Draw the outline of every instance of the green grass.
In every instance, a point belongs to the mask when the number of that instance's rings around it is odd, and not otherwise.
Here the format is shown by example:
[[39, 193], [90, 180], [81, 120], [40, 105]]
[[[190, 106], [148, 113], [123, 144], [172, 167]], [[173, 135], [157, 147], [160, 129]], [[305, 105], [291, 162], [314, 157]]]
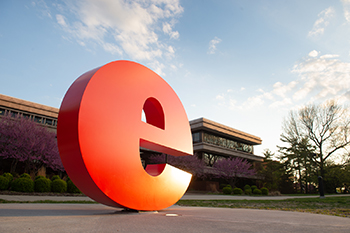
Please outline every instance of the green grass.
[[56, 203], [71, 204], [97, 204], [97, 202], [93, 201], [59, 201], [47, 200], [29, 201], [12, 201], [0, 199], [0, 204], [11, 203], [51, 203], [58, 204]]
[[300, 198], [281, 200], [181, 200], [177, 202], [178, 205], [183, 206], [213, 207], [232, 208], [243, 208], [260, 209], [275, 210], [294, 211], [321, 214], [331, 215], [345, 217], [350, 217], [350, 197], [327, 197], [323, 199], [317, 198]]
[[[327, 197], [323, 199], [317, 198], [300, 198], [281, 200], [179, 200], [176, 204], [182, 206], [213, 207], [230, 208], [242, 208], [259, 209], [272, 210], [295, 211], [338, 216], [350, 218], [350, 197], [346, 196], [347, 197], [341, 196], [343, 197]], [[53, 203], [76, 204], [95, 204], [98, 202], [92, 201], [54, 201], [50, 200], [28, 201], [9, 201], [0, 199], [0, 204], [5, 203]]]

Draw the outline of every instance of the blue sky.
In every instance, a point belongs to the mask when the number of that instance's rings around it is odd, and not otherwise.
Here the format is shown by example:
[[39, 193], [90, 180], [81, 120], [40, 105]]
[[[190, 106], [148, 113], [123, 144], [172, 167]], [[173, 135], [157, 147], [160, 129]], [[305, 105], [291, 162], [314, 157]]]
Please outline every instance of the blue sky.
[[276, 145], [281, 145], [279, 140], [283, 118], [287, 116], [289, 111], [310, 103], [321, 103], [329, 99], [336, 99], [339, 103], [349, 105], [350, 98], [350, 0], [346, 0], [244, 1], [191, 0], [187, 1], [169, 0], [134, 1], [114, 0], [81, 0], [73, 1], [17, 0], [19, 1], [0, 1], [0, 93], [58, 108], [65, 93], [73, 81], [85, 72], [115, 60], [131, 60], [143, 64], [156, 72], [170, 84], [181, 99], [190, 120], [203, 117], [263, 138], [263, 145], [255, 147], [255, 153], [260, 156], [265, 148], [276, 152]]

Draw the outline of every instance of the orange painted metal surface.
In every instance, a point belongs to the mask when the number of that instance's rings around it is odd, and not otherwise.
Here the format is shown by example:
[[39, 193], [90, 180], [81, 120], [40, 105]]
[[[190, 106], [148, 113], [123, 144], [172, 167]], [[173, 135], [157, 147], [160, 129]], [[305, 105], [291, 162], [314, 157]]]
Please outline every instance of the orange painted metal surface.
[[[66, 93], [61, 105], [58, 118], [57, 136], [60, 155], [64, 166], [69, 176], [81, 191], [98, 202], [111, 206], [122, 207], [139, 210], [159, 210], [168, 207], [177, 202], [188, 188], [192, 175], [167, 164], [148, 166], [144, 170], [140, 159], [139, 146], [175, 156], [187, 156], [193, 153], [191, 133], [187, 116], [181, 102], [171, 87], [159, 76], [149, 69], [137, 63], [128, 61], [115, 61], [85, 73], [74, 82]], [[147, 123], [141, 120], [142, 110], [145, 112]]]

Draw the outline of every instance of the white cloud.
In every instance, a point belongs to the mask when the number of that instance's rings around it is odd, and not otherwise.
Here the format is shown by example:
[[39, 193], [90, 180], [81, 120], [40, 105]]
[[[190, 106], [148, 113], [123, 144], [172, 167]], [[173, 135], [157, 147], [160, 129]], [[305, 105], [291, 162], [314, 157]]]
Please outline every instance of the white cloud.
[[[132, 1], [124, 0], [106, 0], [102, 1], [88, 0], [81, 0], [77, 1], [67, 1], [65, 5], [56, 5], [56, 7], [61, 13], [56, 15], [56, 21], [69, 36], [74, 39], [80, 44], [89, 45], [87, 44], [95, 43], [101, 46], [106, 51], [113, 54], [126, 54], [132, 59], [148, 61], [152, 61], [165, 55], [169, 56], [175, 52], [174, 48], [159, 39], [160, 35], [164, 33], [174, 39], [179, 38], [179, 33], [172, 29], [175, 23], [175, 18], [180, 16], [183, 10], [180, 4], [179, 0], [153, 0], [149, 1], [139, 0]], [[160, 63], [157, 68], [163, 67]]]
[[171, 63], [170, 68], [175, 71], [179, 69], [178, 68], [176, 65], [172, 64]]
[[255, 109], [266, 106], [273, 109], [278, 109], [282, 108], [286, 110], [290, 109], [296, 106], [302, 105], [306, 103], [318, 102], [322, 102], [329, 99], [337, 99], [343, 102], [350, 101], [350, 62], [345, 62], [340, 60], [338, 55], [334, 54], [327, 54], [320, 56], [321, 53], [312, 51], [302, 60], [293, 67], [292, 74], [296, 74], [296, 78], [287, 83], [277, 82], [270, 87], [271, 88], [258, 89], [256, 94], [249, 97], [245, 100], [238, 102], [234, 93], [227, 93], [218, 95], [216, 99], [220, 101], [219, 106], [228, 106], [232, 109]]
[[165, 73], [164, 74], [162, 70], [164, 69], [165, 65], [156, 60], [152, 61], [154, 62], [149, 63], [150, 68], [160, 76], [166, 76]]
[[242, 108], [239, 106], [237, 106], [237, 100], [233, 99], [230, 99], [229, 102], [229, 108], [234, 110], [235, 109], [238, 107], [238, 108]]
[[327, 54], [320, 56], [320, 59], [324, 59], [335, 58], [339, 57], [339, 55], [333, 54]]
[[40, 13], [41, 13], [41, 16], [46, 17], [52, 18], [51, 10], [50, 9], [47, 5], [45, 1], [41, 0], [36, 0], [38, 1], [33, 1], [32, 0], [31, 5], [38, 8]]
[[342, 0], [344, 13], [344, 16], [348, 23], [349, 21], [350, 23], [350, 0]]
[[297, 82], [293, 81], [286, 85], [285, 85], [280, 82], [277, 82], [273, 85], [273, 89], [272, 93], [283, 98], [285, 98], [288, 92], [289, 92], [296, 86]]
[[56, 19], [58, 23], [58, 24], [62, 25], [61, 26], [66, 28], [67, 26], [66, 22], [65, 21], [65, 17], [62, 15], [58, 14], [56, 15]]
[[318, 52], [316, 50], [314, 50], [312, 51], [308, 54], [310, 57], [317, 57], [318, 56]]
[[214, 38], [214, 39], [209, 42], [209, 45], [208, 52], [206, 53], [210, 54], [214, 54], [217, 48], [216, 49], [216, 45], [220, 43], [221, 41], [221, 39], [217, 37]]
[[247, 101], [244, 102], [243, 106], [248, 109], [250, 109], [258, 106], [262, 106], [265, 102], [263, 96], [264, 95], [260, 95], [258, 96], [249, 97], [247, 100]]
[[324, 34], [325, 28], [329, 25], [329, 21], [334, 15], [335, 11], [333, 7], [329, 7], [318, 14], [318, 18], [319, 17], [315, 22], [311, 31], [309, 31], [308, 36], [311, 37], [318, 36]]
[[327, 98], [337, 98], [345, 92], [350, 89], [350, 63], [341, 61], [337, 59], [338, 55], [328, 55], [307, 59], [297, 64], [294, 68], [292, 72], [298, 74], [301, 79], [300, 81], [302, 85], [296, 93], [294, 94], [293, 99], [298, 100], [304, 99], [308, 95], [312, 93], [311, 101], [315, 101]]
[[121, 49], [116, 45], [111, 43], [104, 42], [106, 43], [102, 43], [104, 44], [102, 45], [105, 51], [110, 52], [112, 54], [122, 54], [122, 53]]
[[216, 96], [216, 100], [224, 100], [225, 99], [224, 95], [220, 94]]
[[170, 23], [166, 22], [164, 23], [163, 24], [163, 31], [164, 33], [169, 35], [172, 39], [178, 39], [179, 37], [179, 32], [177, 31], [173, 31], [172, 29], [172, 25]]
[[270, 108], [278, 108], [284, 106], [291, 105], [293, 103], [291, 99], [290, 98], [286, 98], [280, 101], [276, 101], [269, 105]]

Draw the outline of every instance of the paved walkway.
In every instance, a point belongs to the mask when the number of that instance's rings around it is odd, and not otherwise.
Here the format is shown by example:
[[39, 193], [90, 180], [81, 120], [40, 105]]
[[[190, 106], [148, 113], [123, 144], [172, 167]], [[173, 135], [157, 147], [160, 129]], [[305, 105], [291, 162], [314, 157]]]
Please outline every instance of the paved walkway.
[[341, 232], [348, 233], [350, 228], [350, 219], [339, 217], [315, 214], [284, 211], [245, 209], [191, 207], [172, 206], [162, 211], [138, 213], [132, 212], [124, 212], [120, 209], [108, 207], [101, 204], [0, 204], [0, 232], [12, 233], [23, 232], [49, 233], [50, 232], [69, 232], [73, 233], [78, 232], [135, 232], [140, 233], [147, 232], [162, 232], [166, 233], [179, 232], [199, 232], [203, 233], [216, 232], [260, 232], [264, 233], [303, 232], [328, 233]]
[[[126, 212], [122, 209], [109, 207], [101, 204], [0, 204], [0, 232], [36, 232], [40, 233], [57, 232], [136, 232], [140, 233], [147, 232], [162, 232], [166, 233], [179, 232], [199, 232], [203, 233], [212, 232], [266, 232], [270, 233], [297, 232], [313, 232], [317, 233], [350, 232], [350, 218], [337, 217], [325, 215], [273, 210], [239, 209], [221, 208], [191, 207], [182, 207], [175, 205], [161, 211], [136, 213], [132, 212]], [[50, 196], [0, 195], [0, 199], [28, 201], [41, 200], [92, 200], [86, 197]], [[214, 195], [186, 194], [182, 199], [233, 199], [242, 198], [246, 199], [296, 198], [291, 196], [269, 197], [258, 197]], [[298, 196], [301, 198], [310, 196]]]

